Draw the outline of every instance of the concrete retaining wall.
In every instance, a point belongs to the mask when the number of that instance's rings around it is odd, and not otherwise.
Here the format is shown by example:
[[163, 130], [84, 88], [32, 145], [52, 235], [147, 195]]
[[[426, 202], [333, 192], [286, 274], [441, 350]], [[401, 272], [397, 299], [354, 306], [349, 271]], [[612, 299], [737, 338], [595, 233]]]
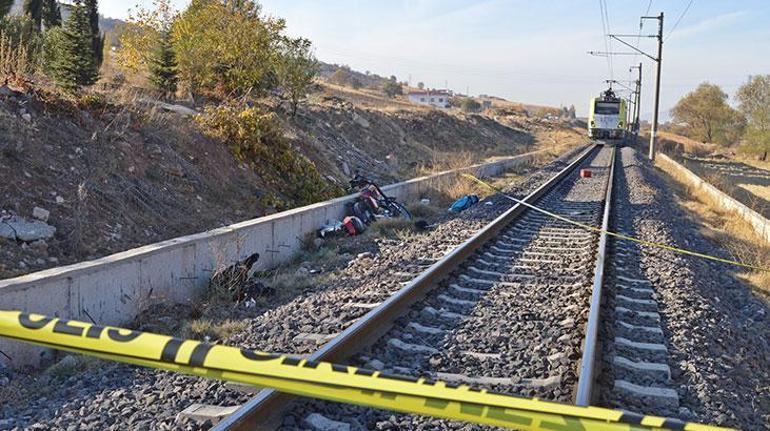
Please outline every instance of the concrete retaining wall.
[[756, 233], [765, 240], [770, 241], [770, 221], [757, 212], [713, 186], [688, 169], [664, 154], [660, 153], [657, 156], [660, 167], [669, 172], [675, 174], [684, 179], [688, 185], [705, 192], [725, 210], [735, 212], [753, 227]]
[[[180, 237], [115, 254], [95, 260], [42, 271], [11, 279], [0, 280], [0, 309], [21, 310], [108, 325], [120, 325], [130, 321], [150, 302], [159, 301], [183, 302], [192, 298], [199, 289], [206, 286], [215, 268], [226, 267], [257, 251], [262, 257], [256, 265], [257, 269], [269, 269], [291, 260], [302, 244], [302, 239], [326, 223], [344, 217], [346, 204], [354, 199], [355, 194], [247, 221], [201, 233]], [[479, 176], [493, 176], [532, 161], [540, 151], [455, 170], [445, 172], [383, 187], [384, 192], [404, 202], [416, 199], [442, 181], [454, 180], [459, 173], [471, 172]], [[13, 358], [9, 361], [0, 354], [0, 361], [10, 362], [12, 366], [37, 365], [44, 350], [27, 344], [0, 339], [0, 351]]]

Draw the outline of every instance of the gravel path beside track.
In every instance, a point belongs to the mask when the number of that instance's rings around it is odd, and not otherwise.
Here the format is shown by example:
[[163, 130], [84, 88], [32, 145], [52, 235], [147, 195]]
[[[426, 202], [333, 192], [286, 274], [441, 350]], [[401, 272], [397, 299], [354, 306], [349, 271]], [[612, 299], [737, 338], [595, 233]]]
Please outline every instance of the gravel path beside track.
[[[604, 405], [751, 430], [770, 429], [770, 306], [735, 277], [736, 269], [728, 265], [690, 257], [663, 250], [612, 240], [607, 281], [605, 324], [601, 339], [605, 340], [601, 384], [605, 388], [599, 401]], [[676, 200], [668, 186], [641, 155], [632, 149], [624, 148], [622, 152], [623, 169], [617, 173], [615, 205], [615, 229], [638, 238], [729, 257], [722, 249], [716, 247], [701, 235], [697, 226], [674, 204]], [[618, 356], [668, 366], [671, 378], [665, 378], [661, 371], [633, 372], [615, 362]], [[638, 385], [662, 388], [676, 397], [642, 397], [618, 387], [616, 379], [623, 379]], [[616, 342], [618, 337], [665, 346], [666, 350], [624, 348]], [[660, 314], [659, 323], [637, 313], [617, 313], [616, 306]], [[661, 332], [624, 328], [620, 322], [658, 328]], [[654, 305], [632, 303], [617, 296], [654, 301]]]

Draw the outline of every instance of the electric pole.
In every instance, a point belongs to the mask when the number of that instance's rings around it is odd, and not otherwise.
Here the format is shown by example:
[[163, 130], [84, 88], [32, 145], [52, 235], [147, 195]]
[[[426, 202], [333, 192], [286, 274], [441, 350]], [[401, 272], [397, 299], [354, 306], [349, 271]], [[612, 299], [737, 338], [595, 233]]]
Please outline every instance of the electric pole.
[[663, 46], [663, 27], [664, 15], [662, 11], [658, 17], [642, 17], [642, 19], [659, 19], [659, 28], [657, 37], [658, 41], [658, 52], [656, 62], [656, 84], [654, 104], [653, 119], [651, 131], [649, 151], [649, 159], [654, 161], [655, 157], [656, 134], [658, 128], [659, 114], [660, 92], [661, 78], [662, 52]]
[[633, 112], [629, 109], [626, 110], [626, 123], [627, 131], [630, 132], [633, 130], [633, 120], [636, 109], [636, 105], [635, 96], [633, 93], [628, 95], [627, 100], [627, 106], [630, 108], [633, 104]]
[[634, 93], [634, 111], [632, 119], [633, 126], [631, 131], [635, 134], [635, 143], [638, 136], [640, 125], [640, 117], [641, 103], [640, 105], [641, 95], [642, 71], [642, 63], [640, 62], [638, 66], [631, 66], [629, 70], [638, 69], [638, 77], [636, 81], [636, 87]]
[[[663, 31], [664, 15], [662, 11], [658, 16], [642, 16], [640, 20], [651, 19], [655, 19], [659, 21], [659, 27], [656, 35], [626, 34], [622, 35], [618, 34], [610, 34], [609, 37], [618, 41], [634, 51], [647, 57], [656, 62], [656, 84], [654, 105], [653, 118], [650, 141], [649, 154], [650, 160], [654, 160], [655, 156], [656, 133], [658, 128], [660, 97], [661, 71], [663, 40]], [[654, 38], [658, 38], [658, 48], [657, 57], [654, 57], [621, 38], [641, 38], [639, 37]], [[588, 53], [592, 55], [602, 56], [625, 55], [630, 54], [626, 52], [612, 52], [590, 51]], [[637, 104], [637, 119], [640, 113], [640, 104]], [[641, 80], [641, 67], [640, 69], [640, 82]], [[640, 88], [641, 82], [638, 83]], [[635, 54], [632, 51], [631, 55]]]

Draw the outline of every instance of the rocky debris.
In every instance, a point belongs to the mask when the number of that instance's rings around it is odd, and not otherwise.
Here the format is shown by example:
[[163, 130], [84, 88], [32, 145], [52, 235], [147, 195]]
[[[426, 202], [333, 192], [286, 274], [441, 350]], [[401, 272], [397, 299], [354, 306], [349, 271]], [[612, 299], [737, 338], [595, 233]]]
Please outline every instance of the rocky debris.
[[357, 259], [361, 260], [364, 259], [372, 259], [374, 256], [375, 255], [371, 252], [362, 252], [357, 255]]
[[381, 361], [377, 359], [371, 359], [370, 361], [366, 363], [366, 368], [373, 370], [376, 370], [380, 371], [384, 369], [385, 368], [385, 364]]
[[66, 355], [54, 365], [46, 370], [46, 373], [49, 374], [56, 372], [58, 370], [68, 369], [72, 369], [78, 366], [78, 360], [75, 356], [71, 355]]
[[21, 217], [15, 215], [6, 219], [0, 220], [0, 237], [8, 239], [27, 242], [31, 242], [43, 239], [52, 239], [56, 231], [55, 227], [39, 220], [29, 221]]
[[[209, 428], [213, 424], [220, 422], [224, 418], [234, 413], [241, 406], [215, 406], [199, 404], [193, 404], [177, 415], [177, 422], [183, 422], [187, 419], [200, 424], [205, 428]], [[154, 403], [154, 398], [151, 403]]]
[[157, 102], [159, 106], [166, 111], [173, 112], [181, 115], [188, 116], [195, 116], [199, 114], [199, 112], [191, 108], [186, 107], [182, 105], [174, 104], [170, 104], [161, 102]]
[[362, 116], [357, 113], [353, 112], [353, 121], [365, 129], [370, 127], [370, 124], [368, 120]]
[[339, 422], [331, 420], [320, 414], [316, 413], [312, 413], [305, 418], [303, 424], [312, 430], [317, 431], [350, 431], [351, 426], [347, 423]]
[[50, 215], [49, 211], [43, 208], [37, 206], [33, 208], [32, 215], [35, 218], [43, 222], [47, 222]]
[[176, 163], [170, 165], [166, 167], [166, 172], [170, 175], [181, 178], [185, 176], [185, 174], [184, 170], [180, 164]]

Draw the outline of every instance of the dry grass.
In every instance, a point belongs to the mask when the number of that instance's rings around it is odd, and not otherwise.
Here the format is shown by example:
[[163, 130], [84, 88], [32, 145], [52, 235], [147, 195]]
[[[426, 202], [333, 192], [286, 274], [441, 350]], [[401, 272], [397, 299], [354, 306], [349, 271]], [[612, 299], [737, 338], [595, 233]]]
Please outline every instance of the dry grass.
[[29, 54], [25, 43], [14, 43], [9, 36], [0, 31], [0, 78], [6, 82], [10, 81], [19, 86], [25, 85], [27, 77], [31, 75], [34, 69], [34, 65], [30, 60]]
[[[730, 252], [735, 260], [748, 264], [765, 268], [770, 268], [770, 243], [758, 236], [751, 225], [740, 217], [736, 212], [724, 210], [711, 196], [701, 189], [689, 186], [682, 176], [664, 168], [665, 164], [658, 160], [657, 164], [665, 173], [664, 177], [673, 189], [680, 200], [680, 204], [689, 212], [691, 216], [703, 225], [702, 233]], [[770, 271], [747, 270], [740, 271], [740, 277], [766, 295], [770, 295]]]
[[739, 156], [734, 159], [753, 167], [770, 171], [770, 161], [766, 161], [756, 160], [758, 159], [755, 157]]
[[390, 219], [385, 219], [379, 220], [369, 226], [367, 234], [378, 236], [395, 237], [402, 235], [401, 231], [412, 231], [414, 222], [400, 218], [392, 218]]
[[[661, 150], [667, 153], [677, 154], [682, 153], [697, 157], [705, 157], [712, 154], [720, 148], [715, 144], [702, 143], [683, 136], [668, 132], [660, 131], [657, 134]], [[649, 140], [649, 134], [646, 134], [646, 140]]]
[[65, 380], [100, 364], [102, 362], [97, 358], [90, 356], [72, 354], [64, 357], [56, 363], [47, 368], [45, 372], [53, 378], [60, 380]]
[[435, 181], [431, 186], [430, 191], [426, 192], [423, 197], [430, 199], [431, 205], [441, 208], [447, 208], [457, 199], [465, 195], [475, 194], [481, 198], [485, 197], [490, 194], [489, 189], [478, 184], [462, 176], [454, 176], [451, 178], [443, 179], [439, 181]]
[[450, 170], [465, 168], [473, 165], [478, 162], [472, 153], [465, 151], [456, 153], [445, 153], [433, 152], [431, 161], [429, 165], [424, 165], [417, 168], [417, 172], [421, 175], [431, 175]]
[[223, 340], [236, 333], [246, 331], [248, 324], [244, 321], [227, 320], [220, 322], [214, 322], [208, 319], [198, 319], [190, 322], [189, 325], [188, 330], [191, 336], [202, 339], [203, 338], [207, 338], [211, 340]]
[[738, 184], [738, 187], [742, 188], [754, 195], [760, 199], [763, 199], [770, 202], [770, 186], [764, 186], [752, 184]]
[[435, 202], [431, 200], [429, 204], [424, 204], [420, 202], [415, 202], [407, 204], [407, 208], [410, 212], [414, 218], [419, 219], [430, 218], [435, 216], [442, 212], [442, 209], [437, 206]]
[[355, 89], [351, 87], [342, 86], [326, 82], [319, 82], [326, 96], [331, 96], [338, 97], [348, 101], [357, 106], [361, 106], [386, 112], [407, 111], [417, 112], [429, 110], [434, 108], [413, 104], [408, 101], [403, 95], [395, 98], [389, 98], [381, 91], [376, 89], [364, 88]]
[[301, 266], [302, 263], [308, 262], [312, 262], [317, 266], [333, 266], [337, 264], [349, 246], [348, 237], [329, 237], [322, 240], [320, 244], [317, 243], [318, 239], [315, 232], [307, 234], [303, 239], [301, 247], [294, 257], [292, 262], [292, 266]]

